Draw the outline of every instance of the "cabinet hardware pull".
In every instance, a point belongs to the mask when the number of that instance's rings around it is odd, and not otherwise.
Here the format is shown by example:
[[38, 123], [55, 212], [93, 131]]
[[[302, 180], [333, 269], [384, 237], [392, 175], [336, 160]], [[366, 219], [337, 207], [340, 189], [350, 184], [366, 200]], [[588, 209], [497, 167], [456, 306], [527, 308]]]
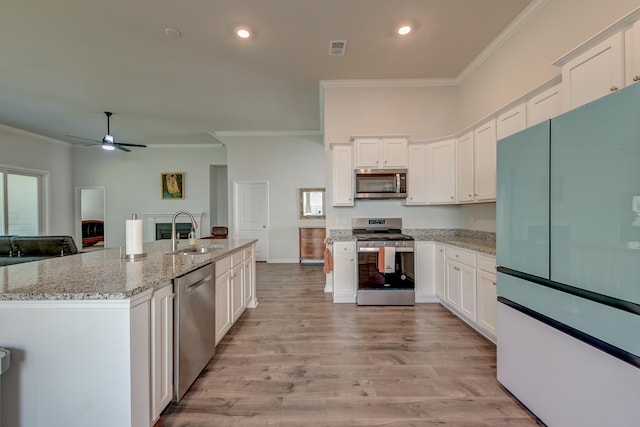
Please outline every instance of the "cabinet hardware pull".
[[633, 77], [633, 81], [640, 81], [640, 75], [637, 75]]
[[614, 85], [612, 86], [611, 86], [610, 90], [611, 92], [619, 90], [618, 89], [618, 87]]
[[496, 281], [492, 282], [493, 286], [496, 286], [496, 282], [494, 282]]

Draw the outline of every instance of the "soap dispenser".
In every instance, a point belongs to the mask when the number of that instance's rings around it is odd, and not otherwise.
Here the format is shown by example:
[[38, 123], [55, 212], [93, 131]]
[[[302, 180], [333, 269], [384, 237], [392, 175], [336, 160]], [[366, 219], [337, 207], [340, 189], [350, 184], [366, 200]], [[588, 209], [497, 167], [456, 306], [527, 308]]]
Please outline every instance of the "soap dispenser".
[[196, 237], [194, 228], [192, 228], [188, 235], [189, 246], [196, 246]]

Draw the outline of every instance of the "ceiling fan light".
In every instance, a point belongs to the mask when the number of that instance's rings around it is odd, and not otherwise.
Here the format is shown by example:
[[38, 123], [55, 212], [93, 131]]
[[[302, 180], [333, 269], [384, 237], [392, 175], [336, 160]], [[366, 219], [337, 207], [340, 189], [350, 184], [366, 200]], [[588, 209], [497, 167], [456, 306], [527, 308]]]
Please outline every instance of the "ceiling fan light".
[[105, 150], [110, 151], [115, 150], [115, 146], [113, 145], [107, 144], [103, 144], [102, 147]]

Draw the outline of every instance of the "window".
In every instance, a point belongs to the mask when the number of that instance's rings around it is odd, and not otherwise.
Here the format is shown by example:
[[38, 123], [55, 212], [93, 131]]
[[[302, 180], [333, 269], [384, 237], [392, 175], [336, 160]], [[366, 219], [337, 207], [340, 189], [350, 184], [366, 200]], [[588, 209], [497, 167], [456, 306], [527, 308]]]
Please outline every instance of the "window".
[[39, 235], [44, 234], [44, 183], [45, 173], [0, 167], [0, 234], [11, 235]]

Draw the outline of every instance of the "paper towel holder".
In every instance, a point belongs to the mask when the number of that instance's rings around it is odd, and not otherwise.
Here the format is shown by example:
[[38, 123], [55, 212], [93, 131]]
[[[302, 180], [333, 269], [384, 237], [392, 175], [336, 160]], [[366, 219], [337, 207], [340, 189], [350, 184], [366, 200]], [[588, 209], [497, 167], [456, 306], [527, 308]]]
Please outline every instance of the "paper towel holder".
[[[126, 252], [126, 248], [125, 246], [125, 251], [124, 255], [122, 252], [122, 247], [120, 247], [121, 254], [121, 258], [126, 260], [129, 261], [134, 261], [142, 259], [146, 257], [148, 253], [144, 252], [135, 254], [127, 254]], [[132, 220], [137, 220], [137, 214], [133, 213], [132, 216]]]

